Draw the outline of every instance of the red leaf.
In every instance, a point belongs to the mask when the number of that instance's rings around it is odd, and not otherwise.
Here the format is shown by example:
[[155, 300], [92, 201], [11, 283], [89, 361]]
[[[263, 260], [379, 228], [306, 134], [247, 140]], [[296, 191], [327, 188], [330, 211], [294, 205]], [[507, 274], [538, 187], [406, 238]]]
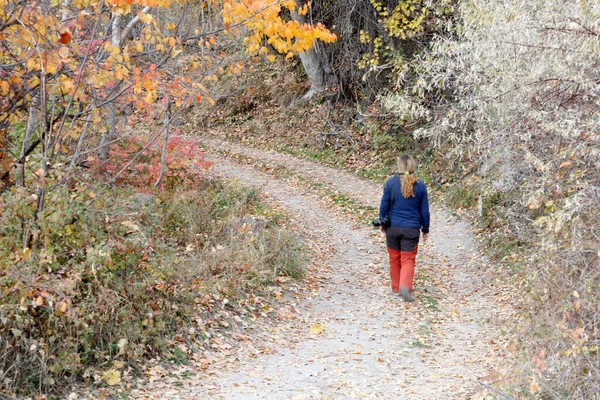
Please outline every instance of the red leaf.
[[66, 45], [70, 43], [72, 37], [69, 31], [64, 31], [60, 33], [60, 37], [59, 42], [62, 44]]

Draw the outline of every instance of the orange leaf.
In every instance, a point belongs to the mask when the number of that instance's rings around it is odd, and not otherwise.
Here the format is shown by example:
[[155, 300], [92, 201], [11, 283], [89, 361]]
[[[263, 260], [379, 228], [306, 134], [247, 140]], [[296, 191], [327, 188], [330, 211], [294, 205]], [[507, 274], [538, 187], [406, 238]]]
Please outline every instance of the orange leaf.
[[572, 165], [572, 162], [568, 161], [565, 161], [560, 164], [559, 168], [567, 167]]

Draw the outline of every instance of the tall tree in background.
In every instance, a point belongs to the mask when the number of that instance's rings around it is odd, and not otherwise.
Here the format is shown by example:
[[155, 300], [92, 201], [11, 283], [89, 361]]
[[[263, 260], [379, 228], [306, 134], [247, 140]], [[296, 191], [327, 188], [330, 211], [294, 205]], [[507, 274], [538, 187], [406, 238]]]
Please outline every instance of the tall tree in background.
[[[315, 42], [311, 48], [301, 52], [297, 55], [300, 59], [311, 86], [309, 91], [303, 97], [304, 100], [309, 100], [315, 95], [322, 92], [335, 83], [335, 77], [331, 70], [330, 66], [328, 65], [326, 55], [323, 50], [319, 45], [319, 42]], [[300, 5], [297, 3], [297, 8], [291, 11], [292, 19], [300, 24], [301, 26], [307, 24], [306, 17], [306, 11], [310, 6], [312, 2], [308, 1]]]

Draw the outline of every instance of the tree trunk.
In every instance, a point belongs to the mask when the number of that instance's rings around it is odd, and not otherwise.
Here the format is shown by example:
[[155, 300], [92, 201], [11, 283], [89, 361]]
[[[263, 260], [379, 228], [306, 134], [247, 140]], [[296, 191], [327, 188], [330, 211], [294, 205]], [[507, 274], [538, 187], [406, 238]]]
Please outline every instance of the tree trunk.
[[81, 148], [86, 137], [87, 132], [91, 123], [93, 116], [91, 109], [86, 120], [84, 128], [79, 138], [74, 155], [73, 156], [69, 168], [69, 174], [77, 164], [79, 155], [81, 151]]
[[[123, 28], [121, 24], [122, 20], [121, 15], [113, 15], [112, 26], [111, 43], [115, 46], [121, 47], [124, 40], [131, 32], [134, 27], [141, 21], [140, 15], [147, 13], [151, 10], [151, 6], [146, 6]], [[99, 156], [101, 162], [105, 162], [108, 158], [111, 143], [115, 138], [115, 129], [117, 121], [116, 112], [116, 108], [114, 103], [110, 103], [107, 105], [108, 113], [108, 119], [107, 121], [108, 129], [107, 133], [103, 136], [100, 143]]]
[[64, 8], [62, 12], [61, 22], [66, 22], [69, 17], [68, 11], [71, 4], [72, 0], [64, 0]]
[[[315, 95], [325, 90], [335, 82], [335, 78], [325, 59], [322, 48], [316, 44], [309, 50], [298, 55], [311, 85], [310, 90], [301, 98], [306, 101], [310, 100]], [[304, 15], [301, 15], [295, 11], [291, 13], [292, 19], [300, 23], [301, 25], [306, 23], [306, 19]], [[296, 6], [301, 6], [298, 2]]]
[[107, 133], [102, 137], [98, 154], [101, 162], [103, 163], [108, 160], [108, 157], [111, 143], [114, 138], [114, 133], [116, 125], [117, 120], [116, 115], [116, 108], [114, 102], [112, 102], [105, 105], [108, 111], [107, 122]]
[[[114, 137], [114, 132], [117, 120], [116, 117], [116, 107], [113, 101], [106, 106], [108, 111], [107, 124], [107, 133], [102, 137], [98, 154], [101, 162], [104, 163], [108, 158], [111, 143]], [[120, 46], [122, 38], [121, 15], [113, 15], [111, 42], [114, 46]]]
[[38, 108], [40, 103], [40, 98], [38, 94], [33, 97], [31, 105], [29, 108], [29, 112], [28, 119], [25, 132], [23, 138], [22, 147], [19, 159], [22, 160], [20, 168], [20, 171], [17, 172], [16, 185], [17, 187], [24, 185], [24, 180], [26, 157], [26, 152], [29, 148], [31, 143], [31, 139], [37, 122]]

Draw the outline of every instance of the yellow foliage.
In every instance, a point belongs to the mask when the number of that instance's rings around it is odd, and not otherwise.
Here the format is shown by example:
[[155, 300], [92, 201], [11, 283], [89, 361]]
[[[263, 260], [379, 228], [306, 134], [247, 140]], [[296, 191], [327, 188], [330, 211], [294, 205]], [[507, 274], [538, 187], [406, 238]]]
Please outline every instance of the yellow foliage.
[[[371, 5], [378, 13], [380, 17], [379, 21], [383, 26], [388, 37], [398, 38], [404, 40], [423, 31], [424, 29], [424, 21], [430, 12], [422, 0], [401, 0], [392, 11], [377, 0], [370, 0]], [[372, 70], [380, 65], [381, 58], [389, 48], [383, 48], [383, 41], [381, 37], [372, 38], [368, 32], [360, 31], [360, 43], [373, 43], [373, 49], [372, 53], [363, 55], [362, 59], [358, 63], [359, 68]]]
[[125, 15], [130, 13], [131, 9], [131, 5], [127, 3], [122, 3], [117, 5], [113, 5], [113, 6], [111, 10], [114, 15]]
[[429, 9], [424, 5], [422, 0], [403, 0], [398, 3], [395, 8], [391, 11], [385, 7], [377, 0], [371, 0], [371, 4], [379, 13], [382, 18], [383, 25], [388, 35], [392, 37], [397, 37], [403, 39], [423, 31], [423, 24], [424, 18], [429, 14]]
[[140, 20], [145, 24], [150, 24], [153, 19], [152, 15], [148, 13], [145, 13], [140, 16]]
[[287, 21], [281, 18], [281, 13], [283, 9], [305, 15], [308, 11], [308, 3], [298, 9], [295, 0], [289, 0], [270, 4], [265, 6], [265, 3], [251, 0], [224, 0], [222, 15], [226, 27], [230, 28], [236, 25], [242, 25], [251, 32], [245, 39], [246, 51], [251, 54], [258, 54], [265, 53], [263, 43], [264, 38], [278, 52], [291, 58], [294, 54], [305, 52], [313, 47], [315, 40], [320, 40], [326, 43], [332, 43], [338, 38], [322, 24], [311, 25], [307, 24], [301, 24], [294, 20]]
[[[199, 68], [212, 68], [210, 61], [200, 57], [183, 55], [185, 41], [176, 32], [176, 23], [154, 19], [150, 12], [141, 13], [142, 7], [167, 7], [183, 0], [73, 0], [66, 6], [64, 0], [50, 0], [45, 10], [37, 3], [0, 0], [0, 20], [7, 22], [0, 32], [0, 64], [18, 66], [10, 71], [11, 76], [0, 79], [0, 95], [10, 97], [16, 97], [19, 105], [31, 102], [32, 96], [39, 91], [40, 82], [44, 79], [48, 93], [61, 94], [61, 105], [83, 110], [92, 109], [106, 99], [113, 100], [115, 95], [138, 108], [146, 108], [168, 94], [176, 104], [184, 104], [196, 93], [201, 93], [197, 100], [208, 98], [207, 91], [199, 82], [184, 79], [175, 85], [179, 71], [167, 71], [168, 68], [180, 68], [187, 73]], [[280, 15], [289, 11], [304, 15], [309, 11], [310, 3], [298, 7], [294, 0], [270, 3], [253, 0], [223, 0], [223, 19], [230, 32], [248, 32], [245, 43], [248, 52], [262, 55], [273, 62], [277, 57], [270, 53], [266, 41], [278, 52], [288, 58], [312, 48], [316, 40], [333, 43], [337, 37], [321, 24], [311, 25], [292, 20], [283, 20]], [[122, 16], [121, 28], [125, 28], [134, 16], [140, 17], [136, 39], [111, 37], [114, 33], [109, 29], [112, 18]], [[186, 57], [181, 63], [157, 67], [140, 62], [140, 53], [161, 53], [173, 58]], [[20, 110], [8, 112], [1, 111], [1, 120], [11, 123], [23, 121], [27, 107], [20, 105]], [[216, 44], [215, 36], [210, 36], [198, 43], [206, 49]], [[214, 70], [216, 74], [241, 72], [242, 65], [226, 69]], [[76, 139], [83, 124], [71, 124]], [[209, 81], [219, 80], [215, 74], [204, 78]], [[19, 15], [19, 23], [14, 23], [14, 15]], [[9, 8], [7, 4], [15, 4], [16, 9]]]
[[372, 41], [372, 38], [368, 32], [361, 30], [359, 36], [361, 44], [362, 43], [368, 43]]
[[149, 6], [153, 8], [157, 7], [166, 8], [171, 4], [171, 0], [105, 0], [106, 5], [114, 7], [126, 5], [132, 5]]
[[304, 16], [308, 14], [309, 8], [309, 3], [307, 3], [298, 9], [297, 13]]

